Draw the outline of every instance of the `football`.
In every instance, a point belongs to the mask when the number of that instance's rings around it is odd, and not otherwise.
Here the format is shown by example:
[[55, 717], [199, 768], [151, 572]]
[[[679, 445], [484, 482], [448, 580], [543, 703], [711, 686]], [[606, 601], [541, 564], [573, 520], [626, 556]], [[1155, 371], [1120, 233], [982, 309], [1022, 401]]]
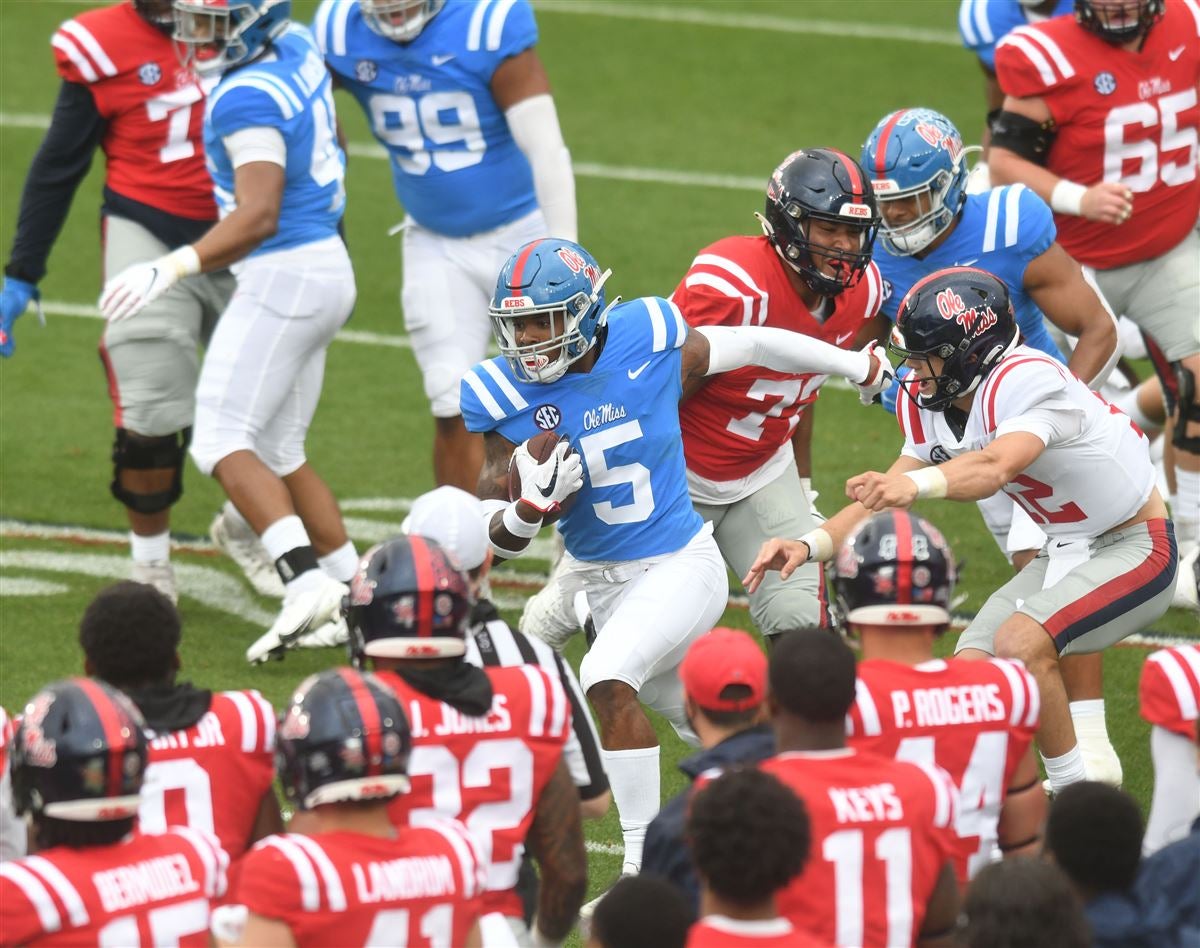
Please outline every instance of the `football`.
[[[554, 431], [544, 431], [529, 439], [527, 443], [527, 448], [531, 456], [540, 463], [550, 457], [559, 441], [567, 440], [565, 435], [561, 435]], [[510, 460], [508, 476], [508, 495], [511, 502], [521, 497], [522, 486], [517, 466]], [[543, 520], [544, 524], [554, 523], [572, 508], [578, 496], [578, 491], [565, 499], [557, 513], [547, 514]], [[574, 449], [568, 445], [568, 453], [574, 453]]]

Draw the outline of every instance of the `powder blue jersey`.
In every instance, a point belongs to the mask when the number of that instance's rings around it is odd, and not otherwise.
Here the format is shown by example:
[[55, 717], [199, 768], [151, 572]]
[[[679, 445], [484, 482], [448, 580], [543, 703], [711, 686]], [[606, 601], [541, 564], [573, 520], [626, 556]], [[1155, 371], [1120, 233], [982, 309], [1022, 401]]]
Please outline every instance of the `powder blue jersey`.
[[404, 45], [377, 35], [365, 23], [358, 3], [351, 0], [323, 0], [314, 19], [314, 31], [330, 69], [358, 101], [376, 138], [388, 150], [396, 194], [409, 215], [423, 227], [449, 237], [460, 237], [495, 229], [534, 211], [537, 207], [530, 164], [516, 144], [490, 89], [493, 74], [503, 61], [535, 45], [538, 33], [528, 0], [453, 0], [432, 18], [414, 40]]
[[[964, 46], [976, 54], [983, 65], [991, 72], [995, 72], [994, 57], [995, 45], [1015, 28], [1039, 21], [1045, 17], [1030, 17], [1028, 10], [1016, 0], [962, 0], [959, 13], [959, 32]], [[1049, 16], [1054, 17], [1073, 12], [1075, 0], [1058, 0]]]
[[876, 242], [873, 259], [884, 279], [884, 301], [880, 309], [894, 322], [900, 303], [913, 285], [934, 271], [953, 266], [973, 266], [992, 273], [1003, 281], [1008, 288], [1024, 343], [1062, 361], [1066, 361], [1045, 326], [1043, 314], [1030, 297], [1023, 284], [1025, 271], [1030, 262], [1045, 252], [1055, 240], [1056, 231], [1051, 210], [1043, 200], [1021, 183], [967, 196], [955, 227], [942, 243], [922, 258], [891, 255], [882, 240]]
[[678, 409], [681, 392], [681, 348], [689, 330], [679, 310], [666, 299], [646, 297], [619, 304], [610, 311], [605, 345], [590, 372], [568, 372], [553, 383], [529, 383], [516, 379], [504, 357], [481, 362], [465, 374], [461, 384], [461, 412], [469, 431], [494, 432], [516, 444], [551, 428], [567, 436], [584, 463], [584, 482], [572, 509], [558, 521], [566, 549], [579, 560], [632, 560], [673, 552], [685, 546], [703, 526], [688, 495]]
[[251, 64], [226, 72], [208, 100], [204, 136], [207, 161], [222, 216], [235, 209], [234, 170], [222, 139], [246, 128], [271, 127], [282, 133], [286, 148], [286, 181], [276, 233], [257, 247], [250, 256], [311, 243], [336, 235], [345, 204], [344, 176], [345, 156], [337, 141], [331, 81], [309, 29], [294, 23], [272, 45], [269, 51]]

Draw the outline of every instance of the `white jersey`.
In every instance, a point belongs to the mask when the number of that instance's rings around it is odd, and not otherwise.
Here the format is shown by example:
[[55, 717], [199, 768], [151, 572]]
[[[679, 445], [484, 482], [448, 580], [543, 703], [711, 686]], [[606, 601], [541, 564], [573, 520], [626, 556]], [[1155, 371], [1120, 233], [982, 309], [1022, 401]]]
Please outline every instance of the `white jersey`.
[[1093, 539], [1132, 517], [1146, 502], [1155, 486], [1155, 475], [1148, 451], [1148, 440], [1126, 415], [1107, 403], [1054, 358], [1021, 345], [999, 363], [977, 389], [961, 440], [956, 436], [943, 412], [926, 411], [904, 396], [898, 400], [897, 418], [905, 438], [904, 454], [934, 465], [962, 454], [983, 449], [1000, 435], [1021, 431], [1033, 433], [1048, 447], [1003, 489], [1052, 540]]

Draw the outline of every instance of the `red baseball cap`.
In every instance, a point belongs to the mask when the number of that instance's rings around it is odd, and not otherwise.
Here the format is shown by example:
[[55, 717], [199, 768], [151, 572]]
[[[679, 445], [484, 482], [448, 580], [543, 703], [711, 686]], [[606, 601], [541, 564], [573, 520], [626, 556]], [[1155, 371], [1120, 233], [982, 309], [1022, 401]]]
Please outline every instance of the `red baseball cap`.
[[[764, 652], [751, 636], [743, 631], [726, 627], [716, 627], [692, 643], [681, 663], [679, 673], [686, 694], [703, 709], [715, 711], [741, 711], [756, 707], [762, 703], [765, 697], [768, 662]], [[733, 684], [749, 686], [751, 694], [739, 699], [720, 698], [722, 690]]]

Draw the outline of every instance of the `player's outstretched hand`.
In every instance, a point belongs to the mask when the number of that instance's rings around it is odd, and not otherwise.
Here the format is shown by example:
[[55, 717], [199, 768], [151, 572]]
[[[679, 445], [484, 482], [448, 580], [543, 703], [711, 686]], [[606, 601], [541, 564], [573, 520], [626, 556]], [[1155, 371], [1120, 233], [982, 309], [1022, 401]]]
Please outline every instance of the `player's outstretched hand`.
[[0, 289], [0, 355], [6, 358], [14, 354], [15, 342], [12, 332], [15, 320], [26, 311], [30, 302], [39, 300], [40, 295], [36, 285], [16, 278], [6, 276]]
[[583, 486], [583, 470], [581, 458], [566, 441], [560, 441], [555, 447], [554, 452], [544, 461], [539, 463], [529, 452], [525, 442], [519, 445], [513, 455], [513, 462], [516, 466], [520, 477], [522, 488], [520, 499], [536, 509], [544, 516], [559, 511], [564, 500]]
[[182, 278], [200, 272], [200, 259], [192, 246], [186, 245], [154, 260], [131, 265], [111, 279], [106, 282], [100, 300], [101, 313], [107, 321], [113, 322], [132, 316], [161, 296]]
[[895, 507], [908, 508], [917, 498], [917, 485], [912, 479], [903, 475], [894, 475], [875, 472], [866, 472], [849, 479], [846, 484], [846, 495], [850, 500], [859, 502], [873, 512]]
[[768, 570], [779, 570], [782, 579], [786, 579], [800, 566], [807, 562], [809, 555], [809, 547], [802, 541], [773, 538], [763, 544], [756, 559], [742, 580], [747, 593], [751, 594], [757, 590]]
[[1090, 220], [1103, 222], [1115, 225], [1121, 225], [1131, 217], [1133, 208], [1133, 193], [1125, 184], [1109, 181], [1102, 181], [1088, 188], [1082, 197], [1081, 208], [1082, 216]]
[[856, 383], [862, 404], [869, 405], [880, 400], [881, 394], [890, 387], [894, 375], [894, 371], [883, 347], [875, 340], [866, 345], [863, 350], [868, 356], [870, 367], [867, 377], [863, 381]]

